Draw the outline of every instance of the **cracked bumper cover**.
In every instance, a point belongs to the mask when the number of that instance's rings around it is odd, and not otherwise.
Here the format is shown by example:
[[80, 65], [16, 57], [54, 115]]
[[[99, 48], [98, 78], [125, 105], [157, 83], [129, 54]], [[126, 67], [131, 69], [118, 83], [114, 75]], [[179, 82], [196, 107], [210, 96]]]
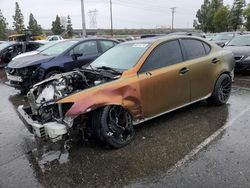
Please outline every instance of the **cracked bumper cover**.
[[30, 116], [28, 110], [29, 112], [29, 108], [26, 108], [22, 105], [17, 108], [17, 110], [18, 114], [21, 119], [29, 131], [33, 134], [45, 140], [50, 139], [55, 142], [62, 139], [63, 135], [67, 134], [67, 129], [66, 125], [56, 122], [50, 122], [43, 124], [33, 120]]

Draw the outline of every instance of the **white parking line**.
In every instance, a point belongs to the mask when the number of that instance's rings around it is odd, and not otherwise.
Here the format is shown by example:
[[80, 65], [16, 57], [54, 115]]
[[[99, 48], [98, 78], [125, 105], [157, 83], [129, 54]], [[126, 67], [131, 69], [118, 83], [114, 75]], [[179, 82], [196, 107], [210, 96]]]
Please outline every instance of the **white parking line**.
[[183, 165], [193, 157], [200, 151], [209, 144], [216, 138], [227, 128], [234, 124], [239, 118], [249, 111], [250, 111], [250, 104], [248, 107], [231, 120], [224, 125], [224, 126], [219, 129], [213, 134], [205, 140], [194, 149], [182, 159], [177, 162], [174, 166], [167, 171], [167, 173], [171, 173], [173, 172]]

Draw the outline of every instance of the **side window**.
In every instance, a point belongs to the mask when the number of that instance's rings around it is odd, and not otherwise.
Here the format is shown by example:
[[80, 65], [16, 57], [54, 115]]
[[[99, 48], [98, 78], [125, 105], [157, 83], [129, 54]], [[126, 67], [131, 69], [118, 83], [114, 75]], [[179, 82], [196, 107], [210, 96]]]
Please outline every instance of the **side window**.
[[175, 41], [170, 41], [160, 45], [151, 53], [149, 57], [144, 63], [141, 68], [139, 72], [145, 72], [160, 68], [175, 64], [176, 64], [183, 61], [183, 58], [179, 42], [178, 40], [173, 40]]
[[53, 37], [52, 36], [51, 41], [55, 41], [59, 39], [57, 37]]
[[86, 56], [89, 55], [94, 55], [98, 53], [97, 45], [96, 41], [86, 41], [88, 42], [84, 42], [80, 44], [75, 47], [70, 51], [70, 55], [75, 54], [81, 54]]
[[207, 43], [203, 42], [203, 45], [205, 49], [206, 54], [209, 54], [211, 50], [211, 48]]
[[26, 52], [32, 51], [36, 49], [38, 47], [34, 44], [26, 44]]
[[201, 41], [193, 39], [182, 39], [183, 45], [187, 53], [187, 56], [188, 60], [193, 59], [207, 55], [206, 54], [206, 52], [204, 47]]
[[100, 44], [102, 52], [104, 52], [108, 50], [114, 46], [116, 45], [111, 41], [107, 41], [103, 40], [104, 41], [100, 41]]

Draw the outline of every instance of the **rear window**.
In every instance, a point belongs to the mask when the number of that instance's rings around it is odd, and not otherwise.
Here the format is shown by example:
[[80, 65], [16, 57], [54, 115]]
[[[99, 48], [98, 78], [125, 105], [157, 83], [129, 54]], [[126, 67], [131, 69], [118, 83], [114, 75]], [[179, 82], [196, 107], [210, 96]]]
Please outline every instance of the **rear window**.
[[198, 58], [206, 55], [207, 54], [202, 42], [198, 40], [192, 39], [183, 39], [183, 41], [182, 39], [183, 45], [185, 49], [187, 57], [188, 60]]

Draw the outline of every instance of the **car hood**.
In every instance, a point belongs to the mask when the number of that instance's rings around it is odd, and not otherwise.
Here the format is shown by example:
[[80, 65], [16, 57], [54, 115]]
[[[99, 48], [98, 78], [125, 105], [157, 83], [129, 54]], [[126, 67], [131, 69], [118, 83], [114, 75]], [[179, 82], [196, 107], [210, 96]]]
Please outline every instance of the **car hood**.
[[11, 59], [13, 60], [23, 57], [24, 57], [37, 54], [40, 52], [38, 51], [33, 51], [29, 52], [26, 52], [18, 55]]
[[250, 56], [250, 46], [225, 46], [224, 49], [229, 50], [233, 52], [234, 56]]
[[41, 54], [37, 54], [35, 55], [28, 56], [17, 58], [19, 59], [15, 59], [8, 64], [8, 67], [11, 68], [22, 68], [30, 66], [37, 65], [43, 63], [49, 62], [50, 61], [54, 58], [56, 57], [54, 56], [46, 56]]
[[217, 44], [225, 44], [230, 41], [228, 40], [213, 40], [211, 41]]

